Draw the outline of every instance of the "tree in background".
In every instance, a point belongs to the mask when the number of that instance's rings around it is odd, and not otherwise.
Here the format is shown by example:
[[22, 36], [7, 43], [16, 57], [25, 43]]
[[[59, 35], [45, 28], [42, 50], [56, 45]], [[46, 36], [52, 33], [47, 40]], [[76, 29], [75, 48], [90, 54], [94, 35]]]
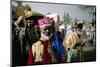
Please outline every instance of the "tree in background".
[[79, 10], [80, 9], [84, 11], [88, 10], [87, 11], [92, 15], [92, 26], [95, 26], [96, 24], [96, 7], [94, 6], [89, 6], [85, 5], [87, 6], [79, 6]]
[[87, 6], [79, 6], [80, 9], [84, 10], [88, 10], [89, 12], [89, 13], [93, 14], [95, 11], [95, 7], [93, 6], [89, 6], [85, 5]]
[[70, 15], [69, 14], [69, 13], [64, 12], [63, 21], [65, 24], [70, 23], [71, 19]]
[[94, 6], [89, 6], [85, 5], [87, 6], [79, 6], [79, 10], [80, 9], [84, 11], [86, 11], [86, 10], [92, 15], [93, 19], [95, 19], [96, 13], [96, 7]]

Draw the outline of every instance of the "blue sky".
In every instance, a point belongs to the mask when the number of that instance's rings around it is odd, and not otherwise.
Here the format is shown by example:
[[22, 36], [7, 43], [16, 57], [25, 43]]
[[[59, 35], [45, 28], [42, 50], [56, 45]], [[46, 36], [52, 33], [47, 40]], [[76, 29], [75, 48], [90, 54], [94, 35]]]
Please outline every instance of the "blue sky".
[[[92, 19], [92, 15], [87, 11], [89, 10], [84, 10], [84, 11], [78, 8], [78, 5], [74, 5], [66, 4], [67, 5], [63, 4], [53, 4], [47, 3], [49, 4], [43, 3], [38, 3], [34, 2], [36, 3], [32, 2], [23, 2], [23, 6], [24, 5], [28, 4], [32, 9], [32, 11], [36, 11], [41, 13], [45, 15], [49, 12], [51, 13], [55, 13], [59, 15], [61, 20], [62, 20], [64, 13], [64, 12], [69, 13], [70, 17], [73, 19], [78, 18], [80, 20], [84, 20], [91, 21]], [[13, 1], [12, 4], [16, 5], [15, 1], [14, 3]]]

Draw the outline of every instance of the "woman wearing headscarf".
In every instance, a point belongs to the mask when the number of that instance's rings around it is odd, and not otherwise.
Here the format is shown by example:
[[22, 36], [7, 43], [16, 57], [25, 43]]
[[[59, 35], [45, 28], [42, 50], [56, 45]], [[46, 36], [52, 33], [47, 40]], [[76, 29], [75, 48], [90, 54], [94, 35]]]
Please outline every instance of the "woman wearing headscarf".
[[66, 43], [65, 48], [67, 52], [67, 62], [78, 62], [82, 60], [82, 37], [81, 39], [82, 35], [82, 32], [81, 32], [83, 25], [82, 23], [77, 23], [75, 28], [74, 32], [73, 32], [69, 35], [67, 39], [65, 39], [65, 45]]
[[38, 41], [34, 43], [33, 44], [31, 49], [30, 50], [29, 54], [28, 65], [35, 64], [45, 64], [54, 63], [54, 57], [52, 53], [53, 53], [52, 48], [50, 43], [51, 33], [52, 30], [51, 29], [52, 20], [51, 20], [48, 18], [44, 17], [44, 18], [38, 20], [38, 25], [40, 29], [40, 37]]

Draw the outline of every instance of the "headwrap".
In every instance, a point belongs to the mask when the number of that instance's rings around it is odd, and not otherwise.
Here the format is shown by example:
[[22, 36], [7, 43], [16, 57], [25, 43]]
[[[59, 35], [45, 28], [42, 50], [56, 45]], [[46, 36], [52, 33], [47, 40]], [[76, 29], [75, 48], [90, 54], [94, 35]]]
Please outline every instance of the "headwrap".
[[80, 22], [77, 22], [76, 27], [77, 28], [83, 29], [81, 28], [83, 28], [83, 24], [80, 20]]
[[53, 20], [51, 18], [47, 17], [46, 17], [42, 19], [39, 19], [38, 22], [38, 26], [41, 27], [50, 26], [52, 24]]

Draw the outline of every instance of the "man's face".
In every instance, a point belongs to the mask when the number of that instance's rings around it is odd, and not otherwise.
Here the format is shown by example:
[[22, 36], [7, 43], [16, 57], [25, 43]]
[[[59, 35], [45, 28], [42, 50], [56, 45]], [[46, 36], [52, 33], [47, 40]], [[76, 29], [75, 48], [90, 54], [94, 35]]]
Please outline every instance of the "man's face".
[[82, 32], [80, 28], [76, 28], [78, 29], [76, 30], [78, 34], [80, 34], [81, 36]]
[[28, 28], [29, 27], [30, 27], [33, 21], [31, 20], [26, 20]]
[[46, 27], [42, 27], [40, 28], [42, 36], [41, 34], [41, 36], [46, 39], [49, 40], [51, 38], [52, 32], [51, 26], [44, 26]]

